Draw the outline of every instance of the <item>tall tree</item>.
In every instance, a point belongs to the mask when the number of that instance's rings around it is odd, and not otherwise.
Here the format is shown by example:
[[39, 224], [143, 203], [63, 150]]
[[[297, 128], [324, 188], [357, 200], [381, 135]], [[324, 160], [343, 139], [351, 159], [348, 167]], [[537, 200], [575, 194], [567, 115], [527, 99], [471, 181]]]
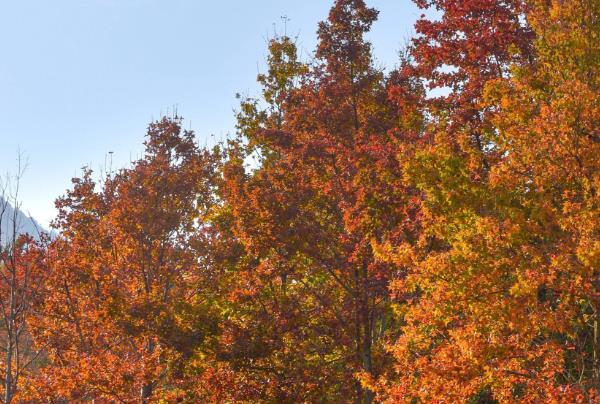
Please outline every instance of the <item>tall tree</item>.
[[[454, 89], [445, 100], [461, 100], [468, 96], [481, 125], [474, 125], [455, 117], [461, 103], [437, 104], [429, 130], [432, 142], [423, 144], [406, 166], [407, 177], [424, 193], [424, 232], [415, 248], [395, 248], [387, 258], [408, 263], [411, 272], [401, 287], [415, 292], [415, 297], [405, 310], [407, 324], [392, 350], [397, 360], [397, 376], [382, 397], [392, 401], [424, 400], [526, 402], [591, 402], [596, 399], [594, 349], [594, 320], [597, 243], [597, 217], [598, 145], [592, 122], [598, 114], [595, 76], [597, 47], [593, 39], [597, 30], [597, 2], [528, 2], [527, 7], [516, 8], [513, 2], [477, 2], [437, 2], [445, 13], [440, 22], [426, 25], [435, 32], [436, 41], [427, 47], [417, 40], [417, 48], [445, 50], [454, 58], [491, 45], [495, 39], [470, 44], [468, 32], [477, 30], [531, 44], [504, 42], [501, 54], [514, 56], [502, 60], [497, 74], [489, 74], [478, 81], [477, 91], [468, 95], [469, 82]], [[486, 15], [494, 18], [469, 31], [463, 31], [456, 18]], [[534, 43], [528, 27], [512, 38], [514, 24], [495, 25], [509, 9], [512, 15], [505, 21], [529, 25], [537, 38]], [[479, 76], [490, 59], [481, 54], [462, 68]], [[478, 153], [469, 153], [478, 132], [486, 141]], [[454, 49], [440, 39], [453, 37]], [[472, 142], [457, 142], [465, 133]], [[524, 49], [534, 47], [526, 59]], [[447, 75], [460, 74], [460, 69]]]
[[[280, 57], [271, 55], [270, 74], [261, 78], [265, 87], [264, 100], [271, 106], [262, 114], [257, 102], [243, 104], [247, 113], [241, 116], [241, 129], [250, 146], [263, 157], [261, 166], [247, 174], [243, 167], [244, 156], [232, 159], [226, 174], [228, 195], [237, 236], [251, 255], [255, 273], [248, 274], [259, 295], [276, 280], [288, 301], [298, 306], [293, 311], [287, 306], [275, 307], [288, 313], [317, 312], [322, 318], [296, 318], [314, 350], [323, 352], [320, 364], [324, 369], [334, 369], [338, 398], [351, 394], [356, 402], [371, 402], [374, 396], [355, 377], [359, 374], [375, 376], [389, 363], [383, 348], [383, 337], [390, 327], [389, 282], [396, 272], [396, 266], [375, 261], [372, 245], [387, 239], [396, 241], [414, 237], [416, 208], [413, 202], [414, 193], [403, 185], [400, 166], [395, 153], [396, 145], [405, 141], [409, 133], [396, 128], [399, 121], [410, 122], [400, 106], [387, 100], [392, 81], [373, 66], [370, 44], [364, 38], [378, 14], [362, 1], [335, 1], [328, 19], [319, 26], [316, 59], [306, 71], [294, 69], [293, 52], [286, 55], [288, 62], [282, 66]], [[291, 48], [285, 37], [283, 42], [273, 42], [271, 50]], [[355, 378], [353, 393], [346, 392], [349, 386], [340, 381]], [[415, 111], [411, 110], [413, 120], [418, 121]], [[393, 78], [396, 86], [402, 78]], [[270, 97], [274, 88], [277, 98]]]
[[428, 10], [441, 18], [430, 18], [424, 15], [415, 24], [417, 35], [412, 39], [411, 54], [413, 61], [411, 68], [403, 69], [405, 74], [423, 79], [431, 92], [425, 105], [434, 122], [439, 121], [437, 129], [445, 131], [454, 150], [464, 156], [475, 180], [484, 179], [491, 166], [500, 157], [494, 145], [492, 129], [488, 121], [489, 109], [481, 104], [483, 88], [489, 80], [508, 76], [510, 66], [514, 64], [526, 64], [532, 60], [532, 44], [533, 34], [526, 19], [527, 1], [521, 0], [413, 0], [421, 9]]
[[39, 392], [41, 396], [69, 399], [149, 400], [161, 394], [161, 388], [173, 383], [179, 360], [195, 349], [212, 327], [210, 317], [201, 304], [202, 279], [209, 275], [199, 270], [200, 252], [196, 251], [192, 236], [204, 230], [202, 214], [211, 203], [211, 158], [209, 152], [202, 152], [195, 146], [193, 132], [181, 131], [179, 119], [164, 119], [149, 126], [144, 157], [128, 168], [107, 176], [98, 191], [88, 170], [81, 179], [74, 179], [74, 188], [56, 202], [60, 213], [56, 223], [61, 235], [50, 248], [50, 265], [49, 294], [38, 322], [38, 340], [48, 345], [48, 354], [51, 365], [42, 370], [39, 380]]
[[22, 214], [20, 210], [19, 187], [23, 168], [19, 157], [18, 173], [14, 177], [8, 176], [6, 182], [0, 180], [0, 337], [2, 343], [3, 355], [0, 359], [2, 382], [0, 389], [3, 393], [1, 401], [8, 404], [23, 397], [22, 392], [25, 381], [29, 376], [42, 350], [34, 344], [29, 331], [28, 322], [33, 318], [36, 305], [43, 294], [44, 278], [43, 244], [47, 238], [41, 233], [33, 235], [22, 234], [22, 227], [26, 225], [22, 220]]

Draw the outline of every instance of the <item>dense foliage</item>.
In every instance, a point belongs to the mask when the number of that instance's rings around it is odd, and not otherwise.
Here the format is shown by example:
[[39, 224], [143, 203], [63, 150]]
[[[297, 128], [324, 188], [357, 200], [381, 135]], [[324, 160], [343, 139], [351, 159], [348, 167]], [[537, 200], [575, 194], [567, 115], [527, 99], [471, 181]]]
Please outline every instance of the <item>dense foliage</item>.
[[[16, 354], [17, 359], [36, 365], [14, 378], [13, 356], [0, 359], [11, 389], [5, 401], [64, 402], [408, 402], [597, 402], [600, 398], [600, 137], [599, 126], [600, 0], [414, 0], [422, 10], [437, 10], [418, 19], [415, 35], [390, 73], [376, 67], [366, 35], [379, 14], [362, 0], [337, 0], [318, 29], [318, 46], [310, 63], [299, 59], [294, 39], [280, 35], [269, 42], [268, 70], [257, 77], [263, 94], [241, 101], [236, 137], [209, 150], [197, 147], [193, 132], [181, 130], [181, 117], [166, 117], [148, 126], [145, 154], [130, 166], [96, 181], [88, 169], [58, 201], [57, 239], [42, 243], [23, 238], [0, 257], [1, 286], [28, 297], [28, 309], [11, 323], [34, 348], [35, 356]], [[26, 273], [32, 280], [9, 283]]]

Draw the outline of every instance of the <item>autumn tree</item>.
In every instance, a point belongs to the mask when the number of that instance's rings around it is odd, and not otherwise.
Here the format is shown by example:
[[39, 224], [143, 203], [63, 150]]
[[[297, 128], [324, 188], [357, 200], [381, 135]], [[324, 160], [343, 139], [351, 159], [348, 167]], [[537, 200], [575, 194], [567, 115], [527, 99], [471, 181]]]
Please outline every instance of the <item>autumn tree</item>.
[[[444, 2], [432, 2], [445, 13], [439, 22], [419, 22], [423, 35], [415, 41], [416, 71], [426, 72], [423, 77], [452, 84], [460, 78], [460, 86], [451, 86], [449, 96], [430, 101], [432, 114], [427, 130], [431, 143], [420, 148], [405, 166], [406, 177], [423, 192], [424, 232], [416, 246], [399, 245], [388, 251], [388, 259], [405, 262], [411, 274], [399, 286], [416, 294], [405, 310], [406, 327], [392, 350], [397, 360], [397, 375], [381, 397], [393, 402], [410, 400], [563, 402], [594, 401], [597, 393], [594, 389], [594, 307], [597, 243], [597, 195], [598, 149], [592, 122], [598, 114], [595, 75], [597, 3], [575, 2]], [[456, 70], [436, 72], [427, 67], [447, 60]], [[468, 27], [460, 23], [479, 17], [479, 24]], [[465, 113], [476, 121], [462, 119]], [[475, 51], [476, 58], [464, 59]]]
[[[182, 131], [180, 118], [165, 118], [150, 125], [142, 158], [96, 182], [88, 169], [57, 202], [59, 235], [46, 250], [23, 237], [0, 255], [5, 321], [14, 353], [5, 359], [5, 386], [16, 385], [20, 357], [14, 337], [26, 325], [38, 347], [45, 347], [43, 362], [19, 397], [23, 400], [213, 402], [596, 402], [600, 377], [599, 293], [599, 203], [598, 0], [414, 0], [421, 9], [436, 10], [436, 17], [420, 16], [413, 39], [390, 74], [374, 66], [371, 45], [365, 38], [379, 14], [362, 0], [335, 0], [327, 19], [320, 24], [314, 59], [302, 62], [294, 39], [284, 35], [270, 40], [266, 71], [258, 76], [261, 96], [243, 99], [237, 117], [237, 136], [211, 150], [197, 148], [191, 131]], [[32, 274], [47, 275], [42, 301], [23, 286]], [[35, 308], [27, 317], [7, 309], [31, 302]], [[6, 387], [5, 402], [14, 399], [15, 387]]]
[[520, 362], [519, 374], [511, 381], [522, 386], [522, 397], [529, 399], [568, 401], [597, 401], [599, 392], [598, 383], [600, 374], [597, 311], [599, 301], [598, 274], [600, 233], [598, 185], [600, 181], [600, 150], [597, 123], [600, 116], [598, 89], [599, 48], [597, 38], [600, 33], [600, 1], [547, 2], [533, 1], [528, 17], [537, 37], [535, 44], [537, 59], [534, 66], [514, 69], [512, 78], [488, 83], [486, 102], [499, 106], [492, 119], [498, 131], [498, 146], [506, 157], [491, 174], [492, 187], [511, 193], [513, 206], [518, 212], [505, 220], [520, 228], [518, 241], [512, 243], [523, 265], [515, 265], [511, 298], [526, 302], [521, 322], [515, 322], [513, 332], [521, 337], [520, 345], [513, 349], [529, 352], [529, 360]]
[[533, 58], [532, 45], [533, 34], [526, 19], [527, 1], [523, 0], [413, 0], [420, 9], [431, 11], [430, 15], [440, 15], [439, 19], [422, 15], [415, 25], [416, 35], [412, 40], [410, 52], [413, 62], [401, 71], [402, 75], [423, 79], [430, 93], [423, 107], [430, 113], [437, 128], [429, 132], [443, 131], [447, 134], [449, 145], [456, 153], [463, 154], [475, 179], [485, 179], [486, 174], [499, 156], [493, 142], [493, 129], [488, 121], [489, 109], [480, 103], [484, 87], [489, 80], [508, 76], [510, 66], [516, 64], [527, 64]]
[[[285, 123], [287, 109], [294, 90], [309, 69], [298, 60], [294, 40], [286, 36], [273, 39], [269, 45], [268, 72], [257, 77], [264, 90], [262, 99], [245, 99], [237, 119], [241, 138], [231, 142], [223, 151], [222, 182], [218, 190], [223, 203], [214, 213], [213, 219], [218, 225], [221, 238], [211, 245], [216, 263], [223, 271], [222, 286], [225, 299], [220, 303], [225, 311], [219, 352], [215, 355], [213, 364], [204, 370], [201, 385], [208, 399], [235, 400], [313, 401], [325, 396], [334, 400], [342, 400], [349, 387], [337, 383], [345, 365], [335, 341], [343, 336], [337, 325], [338, 304], [336, 293], [328, 293], [327, 277], [310, 267], [309, 258], [302, 252], [307, 248], [318, 248], [319, 236], [325, 234], [311, 211], [310, 204], [318, 204], [311, 189], [298, 182], [295, 168], [282, 164], [282, 153], [265, 134], [265, 130], [281, 130]], [[259, 167], [245, 167], [249, 157], [255, 157]]]
[[203, 232], [203, 213], [211, 203], [211, 158], [209, 153], [197, 149], [192, 132], [181, 130], [179, 118], [165, 119], [149, 125], [144, 156], [127, 168], [108, 175], [98, 188], [87, 169], [82, 178], [74, 179], [74, 188], [56, 202], [60, 213], [55, 223], [61, 235], [52, 245], [48, 254], [50, 267], [49, 294], [37, 324], [36, 340], [48, 345], [49, 366], [43, 369], [38, 381], [38, 394], [42, 396], [79, 400], [100, 399], [145, 402], [176, 386], [179, 366], [211, 331], [212, 321], [207, 310], [203, 310], [202, 281], [208, 275], [200, 270], [202, 252], [196, 251], [195, 235]]
[[16, 176], [7, 176], [7, 181], [0, 181], [0, 323], [0, 340], [2, 344], [3, 355], [0, 360], [2, 379], [2, 403], [10, 403], [23, 397], [20, 393], [34, 366], [42, 350], [33, 343], [28, 327], [28, 321], [34, 316], [33, 312], [43, 293], [43, 244], [46, 237], [40, 232], [34, 235], [22, 234], [23, 223], [21, 218], [19, 194], [20, 179], [23, 173], [20, 157]]
[[[309, 357], [313, 357], [310, 373], [298, 376], [308, 381], [326, 369], [330, 376], [312, 381], [307, 394], [323, 391], [324, 383], [333, 383], [336, 391], [327, 391], [331, 400], [340, 400], [351, 395], [356, 402], [371, 402], [374, 396], [357, 379], [358, 374], [377, 375], [390, 362], [383, 348], [384, 337], [391, 329], [388, 283], [396, 273], [396, 266], [375, 261], [372, 245], [385, 239], [398, 241], [416, 237], [416, 208], [414, 192], [403, 186], [400, 165], [393, 150], [415, 133], [398, 129], [398, 121], [409, 122], [408, 109], [388, 100], [391, 83], [408, 91], [408, 82], [400, 77], [389, 78], [373, 66], [370, 43], [363, 39], [378, 15], [362, 1], [336, 1], [327, 20], [319, 25], [319, 42], [315, 61], [306, 67], [295, 61], [295, 48], [289, 38], [271, 42], [268, 74], [258, 77], [264, 88], [263, 100], [267, 106], [261, 110], [261, 102], [251, 100], [243, 104], [239, 123], [243, 140], [231, 149], [234, 155], [225, 165], [225, 198], [228, 202], [234, 233], [247, 253], [244, 272], [238, 273], [249, 299], [262, 303], [264, 315], [293, 325], [284, 353], [277, 349], [262, 353], [253, 362], [266, 361], [273, 368], [273, 354], [289, 361], [292, 349], [300, 347], [306, 352], [297, 352], [295, 363], [306, 365]], [[245, 153], [259, 153], [260, 166], [253, 170], [244, 170]], [[272, 370], [275, 378], [295, 378], [297, 373], [291, 368], [287, 373]], [[418, 127], [421, 117], [412, 107], [411, 118]], [[341, 381], [355, 379], [353, 387]], [[269, 338], [280, 341], [281, 336], [269, 334]], [[245, 143], [249, 151], [240, 150]]]

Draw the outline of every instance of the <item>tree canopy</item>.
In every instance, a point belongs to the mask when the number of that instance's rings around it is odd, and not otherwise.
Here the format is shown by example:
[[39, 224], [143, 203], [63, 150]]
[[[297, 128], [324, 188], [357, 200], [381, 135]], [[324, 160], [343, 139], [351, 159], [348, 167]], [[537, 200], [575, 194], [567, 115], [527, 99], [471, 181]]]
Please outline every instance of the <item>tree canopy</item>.
[[[39, 242], [24, 238], [0, 256], [0, 287], [29, 299], [18, 326], [36, 354], [3, 356], [5, 401], [60, 402], [355, 402], [471, 402], [597, 402], [600, 398], [600, 199], [599, 0], [413, 0], [423, 11], [433, 9], [437, 18], [419, 17], [415, 34], [391, 71], [376, 66], [367, 36], [379, 13], [362, 0], [335, 0], [327, 18], [317, 26], [318, 43], [312, 60], [301, 60], [295, 38], [276, 36], [268, 42], [267, 70], [256, 77], [262, 94], [240, 100], [236, 135], [210, 149], [197, 146], [194, 132], [183, 130], [181, 117], [165, 117], [148, 125], [143, 157], [97, 180], [88, 168], [57, 201], [56, 239]], [[11, 379], [19, 361], [34, 359], [34, 366]], [[2, 336], [17, 329], [5, 309]], [[18, 340], [6, 336], [8, 353]]]

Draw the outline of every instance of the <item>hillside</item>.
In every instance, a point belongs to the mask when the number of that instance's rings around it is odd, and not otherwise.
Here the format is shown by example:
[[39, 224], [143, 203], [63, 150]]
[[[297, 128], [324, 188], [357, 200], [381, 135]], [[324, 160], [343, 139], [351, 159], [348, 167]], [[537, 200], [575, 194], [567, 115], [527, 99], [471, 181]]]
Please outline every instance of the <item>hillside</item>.
[[34, 219], [21, 210], [17, 210], [15, 215], [15, 209], [12, 204], [5, 200], [4, 198], [0, 197], [0, 231], [1, 229], [0, 240], [3, 243], [9, 240], [11, 236], [13, 227], [13, 220], [16, 220], [17, 234], [29, 234], [36, 237], [43, 232], [48, 232]]

